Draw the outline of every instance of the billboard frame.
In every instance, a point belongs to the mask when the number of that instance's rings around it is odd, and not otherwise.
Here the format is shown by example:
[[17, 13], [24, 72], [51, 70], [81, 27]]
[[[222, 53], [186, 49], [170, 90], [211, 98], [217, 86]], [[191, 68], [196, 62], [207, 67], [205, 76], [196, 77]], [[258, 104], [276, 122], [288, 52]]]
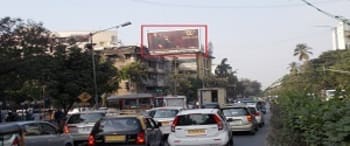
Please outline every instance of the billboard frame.
[[145, 58], [157, 56], [159, 57], [162, 56], [162, 57], [166, 56], [170, 56], [174, 57], [179, 56], [189, 57], [193, 57], [197, 55], [197, 53], [184, 53], [178, 54], [180, 53], [159, 54], [154, 55], [150, 54], [146, 54], [144, 50], [145, 50], [144, 45], [145, 40], [144, 39], [144, 32], [145, 28], [158, 28], [156, 27], [163, 28], [167, 28], [165, 27], [172, 28], [181, 28], [179, 27], [187, 28], [185, 27], [192, 28], [196, 27], [199, 28], [204, 28], [205, 33], [204, 40], [204, 56], [207, 57], [209, 56], [208, 45], [208, 26], [205, 24], [142, 24], [140, 28], [141, 28], [141, 46], [140, 44], [141, 50], [141, 56]]

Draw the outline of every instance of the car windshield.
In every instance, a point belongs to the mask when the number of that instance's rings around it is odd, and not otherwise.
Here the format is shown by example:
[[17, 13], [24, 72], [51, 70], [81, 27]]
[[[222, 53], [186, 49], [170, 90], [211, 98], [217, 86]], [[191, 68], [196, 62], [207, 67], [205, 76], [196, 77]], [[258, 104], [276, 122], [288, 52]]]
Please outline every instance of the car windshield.
[[223, 109], [224, 116], [228, 117], [235, 116], [243, 116], [248, 114], [246, 110], [243, 108], [232, 108], [230, 109]]
[[106, 114], [102, 113], [86, 113], [82, 114], [75, 114], [71, 115], [71, 116], [68, 121], [67, 123], [70, 124], [84, 123], [95, 122], [102, 118]]
[[171, 109], [162, 109], [160, 110], [156, 110], [153, 116], [153, 118], [173, 118], [177, 115], [178, 111], [179, 110]]
[[116, 132], [133, 131], [138, 131], [141, 129], [141, 125], [138, 119], [136, 118], [115, 118], [111, 119], [105, 119], [100, 122], [99, 130], [102, 132]]
[[178, 121], [177, 126], [181, 126], [196, 125], [205, 125], [216, 124], [216, 122], [214, 118], [214, 115], [210, 114], [190, 114], [188, 115], [182, 115], [178, 117]]

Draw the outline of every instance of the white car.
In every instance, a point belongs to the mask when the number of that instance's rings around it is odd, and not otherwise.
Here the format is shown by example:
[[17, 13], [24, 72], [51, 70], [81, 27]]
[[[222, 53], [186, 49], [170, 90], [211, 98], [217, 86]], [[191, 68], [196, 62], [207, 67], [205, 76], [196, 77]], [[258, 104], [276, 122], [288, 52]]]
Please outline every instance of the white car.
[[183, 110], [183, 107], [157, 107], [159, 108], [154, 108], [147, 111], [147, 112], [153, 119], [161, 124], [160, 130], [161, 130], [163, 135], [167, 136], [170, 132], [170, 128], [173, 121], [175, 117], [179, 112]]
[[220, 110], [216, 109], [193, 109], [191, 110], [185, 110], [180, 112], [176, 117], [171, 126], [171, 133], [169, 134], [168, 141], [169, 145], [174, 146], [207, 146], [215, 145], [216, 146], [232, 146], [233, 144], [232, 130], [231, 129]]
[[260, 127], [264, 126], [265, 122], [264, 124], [264, 117], [262, 112], [257, 109], [256, 105], [249, 105], [248, 103], [248, 106], [247, 104], [248, 108], [250, 111], [255, 117], [255, 119], [256, 119], [259, 126]]

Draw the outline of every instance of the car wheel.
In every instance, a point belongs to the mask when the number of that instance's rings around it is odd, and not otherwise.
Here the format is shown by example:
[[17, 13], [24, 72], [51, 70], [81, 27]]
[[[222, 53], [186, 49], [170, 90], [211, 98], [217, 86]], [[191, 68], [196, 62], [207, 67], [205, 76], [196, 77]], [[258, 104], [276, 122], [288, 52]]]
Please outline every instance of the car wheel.
[[232, 136], [226, 145], [227, 146], [234, 146], [234, 143], [233, 138]]
[[65, 144], [65, 146], [74, 146], [70, 143], [66, 143], [68, 144]]
[[256, 135], [254, 134], [256, 133], [258, 128], [256, 127], [254, 128], [252, 128], [251, 131], [248, 132], [252, 135]]

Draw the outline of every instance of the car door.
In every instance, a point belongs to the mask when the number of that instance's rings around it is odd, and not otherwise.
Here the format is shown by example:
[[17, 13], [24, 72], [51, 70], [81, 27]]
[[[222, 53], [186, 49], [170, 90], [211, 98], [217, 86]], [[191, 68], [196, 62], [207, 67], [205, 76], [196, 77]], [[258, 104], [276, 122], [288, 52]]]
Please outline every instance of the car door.
[[64, 139], [65, 137], [61, 134], [58, 133], [57, 128], [47, 123], [40, 123], [39, 126], [40, 124], [41, 133], [42, 137], [46, 137], [48, 141], [48, 144], [51, 146], [61, 146], [65, 145], [64, 143], [65, 139]]
[[162, 134], [159, 125], [158, 127], [158, 122], [154, 121], [152, 118], [149, 118], [150, 122], [154, 124], [152, 125], [155, 125], [153, 129], [154, 139], [154, 143], [156, 146], [160, 145], [162, 139], [160, 138], [162, 138]]
[[41, 132], [40, 128], [40, 124], [36, 123], [31, 123], [23, 125], [23, 127], [25, 130], [24, 139], [24, 143], [25, 141], [26, 146], [45, 146], [49, 145], [47, 137], [42, 135]]
[[145, 121], [146, 119], [147, 126], [146, 130], [147, 134], [147, 141], [149, 145], [154, 146], [155, 144], [155, 139], [156, 139], [154, 130], [156, 125], [155, 126], [154, 122], [151, 121], [150, 118], [146, 118]]

